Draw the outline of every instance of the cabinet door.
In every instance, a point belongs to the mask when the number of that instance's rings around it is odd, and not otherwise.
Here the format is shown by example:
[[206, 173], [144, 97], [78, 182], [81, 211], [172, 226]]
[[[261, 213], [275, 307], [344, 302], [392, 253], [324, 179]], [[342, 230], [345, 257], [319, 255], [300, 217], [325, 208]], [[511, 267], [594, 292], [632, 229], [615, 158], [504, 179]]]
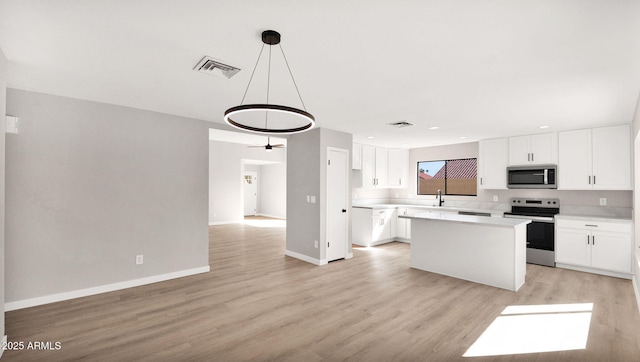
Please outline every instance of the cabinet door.
[[557, 135], [554, 133], [548, 133], [546, 134], [530, 135], [530, 142], [531, 164], [557, 164]]
[[354, 143], [352, 145], [352, 169], [359, 170], [363, 169], [362, 168], [362, 144]]
[[556, 228], [556, 234], [555, 257], [557, 263], [562, 263], [580, 266], [590, 266], [591, 262], [591, 252], [590, 237], [588, 232], [582, 230], [574, 229]]
[[632, 273], [632, 242], [630, 234], [624, 234], [601, 232], [593, 231], [592, 234], [592, 250], [591, 257], [592, 267], [607, 270], [628, 273]]
[[559, 149], [558, 155], [559, 159], [558, 166], [558, 188], [564, 190], [583, 190], [592, 188], [591, 157], [591, 130], [577, 130], [575, 131], [560, 132], [558, 141]]
[[592, 129], [592, 142], [593, 188], [605, 190], [631, 190], [631, 142], [630, 129], [628, 125], [597, 128]]
[[502, 138], [500, 139], [484, 140], [479, 142], [479, 163], [478, 168], [480, 173], [478, 183], [480, 189], [507, 189], [507, 176], [506, 171], [508, 160], [508, 138]]
[[374, 209], [372, 220], [373, 223], [372, 228], [372, 241], [375, 242], [380, 241], [386, 239], [385, 231], [384, 214]]
[[375, 169], [376, 187], [387, 187], [388, 183], [388, 153], [386, 148], [376, 147], [375, 150]]
[[510, 137], [508, 142], [509, 144], [509, 165], [525, 165], [530, 163], [530, 136], [521, 136], [517, 137]]
[[388, 187], [405, 188], [408, 186], [409, 150], [405, 149], [388, 149]]
[[361, 171], [362, 175], [362, 188], [370, 188], [374, 187], [375, 183], [375, 155], [375, 147], [367, 145], [362, 145], [362, 167]]

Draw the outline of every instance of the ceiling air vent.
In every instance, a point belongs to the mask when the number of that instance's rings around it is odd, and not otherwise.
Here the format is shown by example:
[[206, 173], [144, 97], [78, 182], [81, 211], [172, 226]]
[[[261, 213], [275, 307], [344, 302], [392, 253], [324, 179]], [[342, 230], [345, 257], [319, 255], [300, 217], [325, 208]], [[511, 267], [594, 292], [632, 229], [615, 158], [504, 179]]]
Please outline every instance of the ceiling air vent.
[[406, 121], [401, 121], [397, 122], [391, 123], [386, 124], [392, 126], [399, 128], [407, 127], [412, 126], [414, 126], [414, 124]]
[[214, 75], [222, 75], [226, 77], [226, 78], [230, 78], [240, 71], [242, 69], [222, 63], [220, 61], [208, 56], [204, 56], [200, 62], [194, 67], [194, 70], [200, 72], [207, 74]]

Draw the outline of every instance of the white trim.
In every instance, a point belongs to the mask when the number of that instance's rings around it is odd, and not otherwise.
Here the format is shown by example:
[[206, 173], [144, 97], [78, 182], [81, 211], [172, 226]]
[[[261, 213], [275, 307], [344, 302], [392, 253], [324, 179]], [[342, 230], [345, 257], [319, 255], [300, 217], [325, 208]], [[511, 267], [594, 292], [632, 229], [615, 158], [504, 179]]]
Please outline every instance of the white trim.
[[279, 219], [286, 219], [286, 216], [279, 215], [275, 215], [260, 213], [259, 213], [255, 215], [265, 217]]
[[353, 258], [353, 254], [354, 253], [351, 252], [347, 253], [347, 255], [345, 259], [349, 259]]
[[597, 274], [626, 279], [632, 279], [632, 274], [616, 272], [609, 271], [584, 267], [565, 264], [560, 263], [556, 263], [556, 267], [561, 268], [584, 272]]
[[638, 289], [638, 280], [634, 277], [632, 278], [632, 282], [635, 296], [637, 305], [638, 305], [638, 309], [640, 312], [640, 292]]
[[156, 275], [148, 277], [110, 284], [94, 287], [33, 298], [17, 301], [5, 303], [5, 311], [11, 311], [51, 303], [93, 295], [129, 288], [155, 283], [208, 272], [210, 271], [210, 266], [207, 266], [179, 271], [165, 274]]
[[[0, 343], [2, 343], [1, 346], [6, 346], [8, 341], [7, 335], [4, 335], [1, 342]], [[4, 350], [4, 348], [0, 348], [0, 358], [2, 357]]]
[[327, 264], [327, 261], [323, 259], [316, 259], [303, 254], [288, 250], [285, 250], [285, 255], [313, 264], [314, 264], [319, 266]]

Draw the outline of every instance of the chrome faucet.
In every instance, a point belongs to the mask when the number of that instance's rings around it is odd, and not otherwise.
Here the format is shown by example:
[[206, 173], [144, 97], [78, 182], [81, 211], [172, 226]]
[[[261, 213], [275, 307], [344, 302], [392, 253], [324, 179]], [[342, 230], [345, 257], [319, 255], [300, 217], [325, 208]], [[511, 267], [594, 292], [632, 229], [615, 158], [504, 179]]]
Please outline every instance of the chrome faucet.
[[438, 189], [437, 192], [438, 206], [441, 207], [444, 202], [444, 200], [442, 198], [442, 193], [440, 189]]

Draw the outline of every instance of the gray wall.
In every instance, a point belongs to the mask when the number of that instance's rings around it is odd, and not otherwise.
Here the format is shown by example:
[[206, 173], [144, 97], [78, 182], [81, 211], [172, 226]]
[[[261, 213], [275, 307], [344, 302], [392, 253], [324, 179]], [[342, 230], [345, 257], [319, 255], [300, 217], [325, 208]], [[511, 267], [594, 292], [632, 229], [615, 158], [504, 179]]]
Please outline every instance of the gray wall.
[[[124, 107], [19, 90], [8, 89], [7, 112], [20, 118], [20, 134], [7, 136], [6, 153], [6, 302], [10, 302], [208, 266], [207, 196], [208, 192], [208, 122]], [[136, 254], [144, 254], [144, 265], [135, 265]]]
[[[0, 137], [0, 224], [0, 338], [5, 335], [5, 322], [4, 309], [5, 291], [5, 252], [5, 200], [5, 137]], [[0, 117], [4, 117], [6, 113], [6, 92], [7, 70], [7, 60], [0, 48]], [[4, 136], [5, 130], [5, 122], [0, 122], [0, 131]]]
[[306, 202], [306, 195], [315, 195], [318, 200], [320, 193], [320, 164], [321, 160], [320, 137], [320, 129], [316, 128], [306, 132], [289, 136], [287, 143], [287, 192], [286, 209], [287, 215], [286, 250], [298, 253], [316, 259], [320, 260], [320, 249], [314, 247], [314, 240], [320, 241], [320, 203], [311, 204]]
[[[314, 248], [314, 240], [318, 240], [320, 245], [325, 245], [326, 217], [326, 179], [327, 147], [343, 148], [349, 152], [349, 168], [351, 165], [352, 135], [327, 129], [317, 128], [310, 131], [293, 135], [288, 139], [287, 160], [287, 222], [286, 249], [314, 259], [321, 260], [325, 259], [325, 248]], [[348, 246], [351, 253], [351, 221], [349, 212]], [[306, 195], [316, 196], [316, 204], [306, 202]], [[347, 210], [351, 210], [351, 200], [348, 200]], [[351, 189], [351, 179], [349, 185]]]
[[248, 148], [247, 145], [216, 141], [210, 141], [209, 156], [209, 224], [240, 222], [244, 217], [244, 194], [243, 183], [244, 159], [280, 162], [286, 162], [286, 150], [278, 149], [268, 152], [261, 148]]

